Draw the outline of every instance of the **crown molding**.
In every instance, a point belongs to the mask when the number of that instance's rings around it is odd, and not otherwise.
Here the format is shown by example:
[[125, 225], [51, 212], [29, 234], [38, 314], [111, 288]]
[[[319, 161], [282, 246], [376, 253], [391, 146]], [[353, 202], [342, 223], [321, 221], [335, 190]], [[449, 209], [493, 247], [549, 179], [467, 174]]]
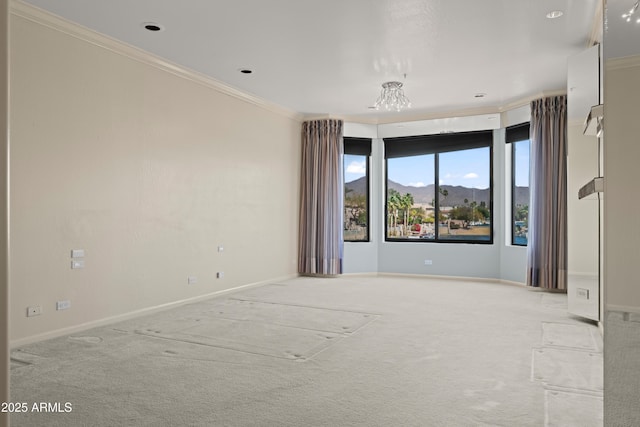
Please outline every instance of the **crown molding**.
[[82, 26], [41, 9], [18, 0], [11, 0], [10, 5], [10, 14], [44, 26], [128, 58], [206, 87], [264, 109], [297, 121], [302, 121], [303, 114], [269, 102], [261, 98], [248, 94], [203, 74], [166, 60], [158, 56]]
[[640, 55], [631, 55], [633, 56], [628, 56], [616, 58], [607, 59], [605, 62], [605, 71], [622, 69], [636, 67], [640, 67]]
[[557, 89], [559, 90], [542, 91], [503, 105], [491, 106], [458, 110], [449, 110], [444, 112], [432, 113], [423, 113], [417, 112], [413, 114], [407, 112], [397, 116], [391, 117], [377, 117], [353, 115], [306, 115], [303, 120], [322, 118], [332, 118], [341, 119], [346, 122], [350, 122], [368, 124], [379, 124], [377, 125], [405, 122], [451, 118], [458, 117], [474, 116], [490, 114], [501, 114], [522, 107], [530, 105], [532, 101], [543, 98], [568, 94], [566, 89]]

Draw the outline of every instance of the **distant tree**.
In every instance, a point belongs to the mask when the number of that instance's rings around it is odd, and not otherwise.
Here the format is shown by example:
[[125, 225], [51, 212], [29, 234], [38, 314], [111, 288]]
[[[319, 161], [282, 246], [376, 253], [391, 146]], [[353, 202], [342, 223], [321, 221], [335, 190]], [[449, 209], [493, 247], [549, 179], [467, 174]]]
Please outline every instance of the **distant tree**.
[[414, 203], [414, 198], [410, 193], [406, 193], [405, 195], [400, 198], [400, 202], [403, 213], [403, 233], [408, 236], [409, 216], [409, 212]]
[[400, 193], [393, 189], [389, 189], [387, 196], [387, 206], [388, 228], [393, 234], [388, 231], [389, 235], [396, 235], [397, 226], [399, 211], [401, 208], [401, 200]]
[[409, 218], [409, 223], [412, 224], [418, 224], [424, 222], [425, 222], [426, 216], [426, 212], [424, 208], [420, 207], [413, 207], [410, 209]]
[[517, 205], [516, 207], [516, 211], [514, 216], [516, 221], [526, 221], [528, 218], [528, 214], [529, 206], [527, 205]]
[[[448, 190], [441, 187], [439, 187], [439, 192], [441, 196], [439, 205], [440, 209], [444, 206], [445, 201], [449, 194]], [[439, 220], [447, 219], [447, 227], [449, 234], [450, 232], [450, 217], [446, 217], [444, 214], [439, 213]]]
[[366, 222], [367, 214], [366, 216], [367, 205], [366, 196], [362, 194], [351, 194], [354, 190], [346, 189], [345, 192], [345, 210], [348, 214], [347, 216], [350, 222], [362, 226], [367, 226]]
[[489, 209], [485, 206], [482, 206], [482, 205], [475, 208], [475, 215], [478, 221], [479, 220], [485, 221], [490, 218], [490, 213]]
[[476, 207], [477, 207], [477, 203], [474, 199], [474, 201], [472, 201], [470, 205], [471, 209], [471, 221], [477, 221], [479, 220]]
[[440, 199], [440, 206], [444, 206], [445, 201], [449, 194], [448, 190], [441, 187], [439, 187], [439, 192], [442, 197]]
[[451, 219], [459, 220], [468, 222], [472, 220], [472, 209], [468, 206], [458, 206], [454, 208], [449, 212]]

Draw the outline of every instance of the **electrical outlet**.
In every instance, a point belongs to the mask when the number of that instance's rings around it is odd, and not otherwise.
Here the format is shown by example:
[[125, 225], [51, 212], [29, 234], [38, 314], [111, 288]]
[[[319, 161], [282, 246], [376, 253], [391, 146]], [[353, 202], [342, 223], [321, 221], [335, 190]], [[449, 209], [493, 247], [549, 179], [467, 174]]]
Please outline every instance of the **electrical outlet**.
[[224, 251], [224, 247], [221, 245], [217, 247], [218, 251], [218, 252], [222, 252]]
[[70, 304], [71, 305], [69, 300], [63, 300], [61, 301], [57, 301], [56, 304], [56, 310], [66, 310], [70, 308]]
[[72, 260], [71, 261], [71, 269], [84, 269], [85, 265], [85, 261], [82, 259], [74, 259]]
[[197, 282], [197, 277], [195, 276], [188, 276], [188, 284], [196, 284]]
[[42, 313], [42, 307], [40, 306], [31, 306], [27, 308], [27, 317], [31, 317], [41, 315]]
[[220, 279], [223, 278], [224, 278], [224, 272], [217, 272], [217, 273], [216, 277]]
[[431, 265], [433, 264], [433, 260], [427, 259], [424, 260], [424, 265]]

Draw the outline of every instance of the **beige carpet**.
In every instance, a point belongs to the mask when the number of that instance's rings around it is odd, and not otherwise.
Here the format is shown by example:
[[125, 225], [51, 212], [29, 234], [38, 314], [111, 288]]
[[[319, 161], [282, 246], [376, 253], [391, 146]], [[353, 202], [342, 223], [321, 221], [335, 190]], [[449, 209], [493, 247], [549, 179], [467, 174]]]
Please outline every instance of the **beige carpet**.
[[544, 293], [504, 284], [404, 277], [373, 277], [349, 276], [333, 279], [301, 278], [252, 289], [70, 336], [29, 345], [12, 351], [12, 400], [29, 404], [44, 402], [64, 410], [69, 402], [71, 412], [12, 414], [12, 426], [509, 426], [602, 426], [602, 344], [596, 326], [566, 314], [566, 295]]
[[640, 404], [637, 399], [638, 391], [640, 387], [640, 369], [638, 369], [640, 357], [640, 313], [616, 311], [607, 311], [606, 316], [606, 341], [607, 349], [605, 361], [605, 380], [607, 393], [604, 404], [604, 410], [607, 415], [608, 425], [615, 426], [640, 426]]

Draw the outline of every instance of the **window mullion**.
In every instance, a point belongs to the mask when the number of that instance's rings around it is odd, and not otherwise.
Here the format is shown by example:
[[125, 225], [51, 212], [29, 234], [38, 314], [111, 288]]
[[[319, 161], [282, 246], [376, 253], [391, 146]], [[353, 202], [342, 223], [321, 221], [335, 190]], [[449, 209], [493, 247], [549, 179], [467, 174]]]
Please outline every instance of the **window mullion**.
[[440, 198], [439, 167], [439, 153], [435, 153], [434, 160], [434, 201], [435, 199], [434, 208], [434, 218], [435, 238], [435, 242], [439, 241], [440, 219]]

